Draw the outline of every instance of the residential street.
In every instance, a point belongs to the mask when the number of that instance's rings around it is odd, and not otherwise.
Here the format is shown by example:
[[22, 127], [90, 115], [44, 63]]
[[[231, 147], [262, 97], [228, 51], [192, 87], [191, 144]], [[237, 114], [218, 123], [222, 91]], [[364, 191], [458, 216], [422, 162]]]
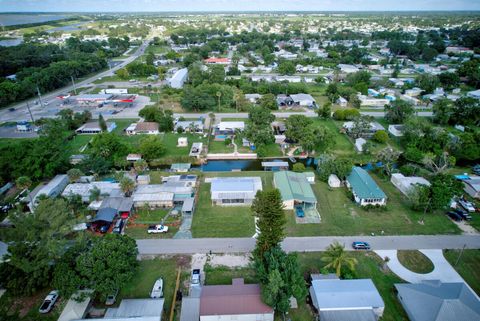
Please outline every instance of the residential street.
[[[372, 250], [424, 249], [461, 249], [464, 245], [470, 249], [476, 249], [480, 248], [480, 236], [474, 235], [459, 235], [417, 236], [352, 236], [340, 237], [336, 236], [318, 237], [292, 237], [286, 238], [282, 245], [285, 251], [312, 252], [325, 250], [332, 242], [337, 241], [345, 245], [347, 250], [352, 250], [351, 245], [352, 241], [365, 241], [370, 243]], [[255, 239], [251, 238], [198, 238], [196, 239], [149, 239], [137, 240], [139, 255], [176, 254], [209, 253], [210, 251], [214, 253], [232, 253], [249, 252], [255, 247]]]

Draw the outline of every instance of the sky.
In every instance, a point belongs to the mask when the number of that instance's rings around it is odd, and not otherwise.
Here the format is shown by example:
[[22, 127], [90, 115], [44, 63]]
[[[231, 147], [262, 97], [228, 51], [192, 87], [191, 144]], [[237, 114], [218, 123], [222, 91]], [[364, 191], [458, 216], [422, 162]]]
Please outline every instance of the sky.
[[179, 11], [299, 11], [404, 11], [427, 10], [444, 10], [448, 11], [459, 10], [480, 10], [480, 0], [0, 0], [0, 12], [131, 12], [154, 11], [158, 12]]

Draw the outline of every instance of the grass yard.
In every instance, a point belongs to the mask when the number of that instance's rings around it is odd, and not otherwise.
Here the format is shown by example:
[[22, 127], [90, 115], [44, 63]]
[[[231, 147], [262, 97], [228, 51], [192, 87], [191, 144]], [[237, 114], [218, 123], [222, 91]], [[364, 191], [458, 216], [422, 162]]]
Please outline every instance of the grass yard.
[[208, 153], [232, 153], [234, 152], [234, 148], [233, 145], [226, 145], [224, 141], [216, 141], [212, 139], [211, 138], [208, 149]]
[[318, 224], [296, 224], [293, 211], [287, 212], [287, 231], [289, 236], [349, 235], [368, 235], [372, 233], [379, 235], [383, 230], [385, 235], [403, 235], [414, 234], [421, 235], [444, 234], [460, 234], [460, 229], [442, 213], [426, 214], [424, 226], [418, 223], [424, 214], [411, 210], [406, 199], [390, 182], [379, 178], [375, 174], [371, 174], [388, 197], [386, 211], [365, 211], [353, 202], [348, 196], [345, 188], [330, 189], [326, 183], [317, 181], [312, 187], [317, 198], [318, 203], [317, 208], [321, 216], [322, 223]]
[[162, 233], [154, 234], [156, 233], [151, 234], [147, 233], [147, 227], [133, 226], [128, 226], [125, 230], [125, 234], [135, 239], [168, 239], [173, 238], [174, 235], [178, 232], [179, 228], [176, 226], [169, 226], [169, 229], [167, 233]]
[[168, 214], [169, 210], [167, 209], [157, 209], [151, 210], [147, 208], [145, 209], [141, 209], [137, 210], [136, 216], [135, 223], [144, 224], [157, 224]]
[[154, 224], [160, 224], [165, 217], [169, 211], [168, 209], [158, 209], [152, 210], [148, 209], [139, 209], [130, 223], [130, 220], [125, 230], [126, 234], [135, 239], [162, 238], [172, 238], [179, 229], [179, 226], [181, 222], [179, 217], [169, 216], [164, 222], [169, 228], [168, 232], [166, 233], [151, 234], [147, 233], [147, 225]]
[[71, 155], [85, 153], [80, 150], [84, 147], [84, 146], [88, 144], [94, 136], [95, 135], [76, 135], [68, 142], [67, 147], [68, 150]]
[[121, 289], [117, 301], [118, 304], [122, 299], [131, 298], [149, 298], [150, 292], [155, 281], [159, 278], [163, 278], [164, 284], [164, 296], [165, 300], [164, 307], [164, 317], [168, 316], [173, 298], [177, 273], [177, 268], [180, 267], [185, 271], [188, 267], [190, 261], [189, 257], [178, 256], [180, 257], [166, 258], [157, 258], [150, 260], [145, 260], [139, 261], [139, 267], [133, 279], [125, 286]]
[[69, 298], [60, 296], [53, 309], [49, 314], [40, 314], [38, 310], [44, 299], [50, 290], [45, 289], [38, 292], [31, 296], [25, 297], [11, 297], [7, 291], [0, 299], [0, 320], [36, 321], [53, 321], [57, 320]]
[[403, 266], [412, 271], [416, 273], [425, 274], [432, 272], [434, 268], [434, 266], [430, 259], [424, 255], [424, 254], [417, 250], [398, 250], [397, 255], [398, 259]]
[[254, 220], [249, 206], [231, 206], [227, 207], [219, 206], [214, 206], [211, 204], [210, 191], [210, 183], [206, 183], [202, 182], [198, 191], [199, 195], [197, 207], [193, 216], [192, 229], [192, 234], [194, 238], [213, 237], [251, 237], [254, 233]]
[[475, 250], [464, 250], [462, 255], [457, 265], [455, 265], [458, 259], [461, 252], [460, 250], [444, 250], [444, 255], [449, 262], [462, 277], [479, 296], [480, 294], [480, 250], [476, 249]]
[[205, 285], [227, 285], [231, 284], [233, 278], [243, 278], [246, 284], [253, 284], [258, 283], [254, 270], [250, 267], [232, 268], [227, 267], [223, 266], [213, 267], [207, 264], [206, 264], [204, 268], [205, 276]]

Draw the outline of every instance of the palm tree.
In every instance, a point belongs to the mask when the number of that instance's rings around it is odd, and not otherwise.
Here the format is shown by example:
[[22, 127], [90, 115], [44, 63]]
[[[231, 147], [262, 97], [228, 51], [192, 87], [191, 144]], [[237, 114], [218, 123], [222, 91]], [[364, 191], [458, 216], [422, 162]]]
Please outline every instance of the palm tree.
[[134, 190], [135, 189], [135, 185], [134, 181], [127, 177], [124, 177], [120, 182], [120, 187], [123, 192], [124, 192], [125, 196], [130, 196]]
[[343, 245], [342, 245], [336, 241], [329, 246], [321, 260], [327, 263], [324, 268], [331, 268], [335, 269], [336, 276], [341, 276], [342, 268], [347, 266], [353, 271], [357, 262], [356, 258], [349, 257]]
[[148, 165], [146, 161], [142, 159], [135, 161], [134, 165], [133, 163], [134, 168], [137, 173], [143, 173], [146, 169], [147, 171]]
[[68, 169], [67, 174], [68, 178], [71, 183], [75, 182], [83, 175], [82, 171], [76, 168], [73, 168], [69, 170]]

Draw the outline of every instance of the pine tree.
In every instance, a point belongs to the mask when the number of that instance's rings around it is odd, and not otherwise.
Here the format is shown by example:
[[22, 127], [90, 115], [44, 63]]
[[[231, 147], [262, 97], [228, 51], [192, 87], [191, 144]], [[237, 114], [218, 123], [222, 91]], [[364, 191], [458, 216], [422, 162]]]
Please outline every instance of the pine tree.
[[101, 114], [99, 116], [99, 124], [100, 128], [102, 131], [103, 132], [107, 131], [107, 126], [106, 122]]

